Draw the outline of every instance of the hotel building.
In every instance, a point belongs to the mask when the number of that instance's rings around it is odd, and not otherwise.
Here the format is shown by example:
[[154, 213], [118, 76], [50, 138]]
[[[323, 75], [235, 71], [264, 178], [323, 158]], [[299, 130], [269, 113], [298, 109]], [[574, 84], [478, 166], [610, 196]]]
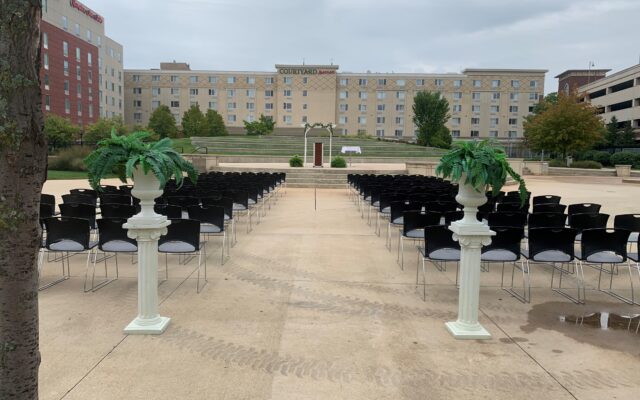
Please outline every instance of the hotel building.
[[100, 117], [124, 116], [123, 51], [122, 46], [105, 35], [105, 23], [104, 18], [77, 0], [42, 0], [41, 42], [41, 63], [42, 101], [44, 114], [51, 113], [70, 119], [73, 123], [84, 126], [96, 121]]
[[169, 106], [179, 125], [184, 112], [192, 105], [197, 104], [203, 112], [210, 108], [219, 112], [232, 132], [241, 130], [244, 120], [253, 121], [263, 114], [276, 120], [276, 130], [294, 132], [301, 131], [300, 124], [319, 122], [336, 124], [336, 133], [354, 135], [360, 132], [380, 137], [414, 138], [416, 130], [413, 120], [413, 99], [418, 91], [439, 91], [449, 101], [451, 118], [447, 124], [454, 137], [464, 138], [491, 137], [507, 141], [523, 139], [522, 118], [529, 114], [544, 92], [545, 70], [523, 69], [466, 69], [460, 73], [445, 74], [405, 73], [362, 73], [340, 72], [338, 65], [275, 65], [275, 71], [263, 72], [219, 71], [191, 70], [187, 63], [161, 63], [160, 69], [124, 71], [125, 122], [129, 125], [141, 124], [146, 125], [153, 110], [162, 104]]

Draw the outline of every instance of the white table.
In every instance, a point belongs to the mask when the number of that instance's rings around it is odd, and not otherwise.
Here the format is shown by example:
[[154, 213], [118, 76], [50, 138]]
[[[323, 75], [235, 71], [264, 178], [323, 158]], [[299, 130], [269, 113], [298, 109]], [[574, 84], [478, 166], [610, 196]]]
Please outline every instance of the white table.
[[[361, 147], [359, 146], [342, 146], [341, 149], [341, 153], [344, 154], [362, 154]], [[351, 167], [351, 158], [349, 158], [349, 164]]]

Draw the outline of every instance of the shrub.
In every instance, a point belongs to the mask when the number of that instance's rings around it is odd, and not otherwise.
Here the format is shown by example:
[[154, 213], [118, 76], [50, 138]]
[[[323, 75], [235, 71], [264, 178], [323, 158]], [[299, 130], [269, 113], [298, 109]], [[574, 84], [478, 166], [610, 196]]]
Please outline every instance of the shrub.
[[549, 167], [566, 167], [566, 162], [562, 160], [556, 159], [552, 159], [554, 160], [549, 160]]
[[48, 167], [50, 170], [71, 171], [87, 171], [87, 168], [84, 162], [84, 158], [90, 154], [92, 149], [88, 147], [72, 146], [59, 152], [57, 157], [51, 159]]
[[616, 165], [631, 165], [635, 168], [640, 167], [640, 154], [632, 152], [619, 152], [612, 154], [610, 160], [611, 164]]
[[596, 169], [600, 169], [602, 168], [602, 164], [596, 161], [589, 160], [585, 160], [583, 161], [576, 161], [571, 164], [572, 169], [573, 168], [577, 168]]
[[589, 160], [598, 162], [603, 165], [610, 165], [611, 154], [605, 151], [590, 150], [579, 154], [576, 158], [577, 161], [587, 161]]
[[297, 155], [294, 155], [289, 161], [289, 165], [292, 167], [303, 167], [303, 161], [301, 157]]
[[346, 168], [347, 164], [345, 159], [343, 157], [337, 156], [331, 161], [331, 167], [334, 168]]

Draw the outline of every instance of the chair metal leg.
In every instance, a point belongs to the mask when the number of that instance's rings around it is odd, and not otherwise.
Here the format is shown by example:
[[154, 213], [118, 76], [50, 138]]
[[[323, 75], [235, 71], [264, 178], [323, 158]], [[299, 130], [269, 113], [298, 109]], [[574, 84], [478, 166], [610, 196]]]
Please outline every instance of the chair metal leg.
[[[640, 302], [637, 301], [635, 297], [633, 278], [631, 263], [627, 259], [627, 267], [629, 275], [630, 282], [631, 296], [630, 298], [624, 296], [614, 291], [612, 286], [613, 280], [613, 276], [614, 264], [611, 265], [610, 278], [610, 285], [608, 290], [599, 288], [599, 290], [603, 292], [608, 294], [613, 297], [628, 304], [634, 305], [640, 305]], [[638, 270], [639, 276], [640, 278], [640, 270]], [[636, 269], [638, 268], [638, 264], [636, 264]]]
[[[570, 294], [562, 288], [562, 279], [563, 275], [567, 274], [571, 274], [569, 266], [565, 271], [564, 265], [568, 263], [560, 263], [560, 268], [557, 268], [554, 263], [552, 266], [555, 269], [552, 273], [552, 290], [568, 299], [577, 304], [585, 304], [585, 298], [583, 278], [583, 269], [582, 262], [578, 260], [574, 260], [574, 272], [576, 276], [577, 284], [577, 297], [575, 297]], [[554, 276], [556, 268], [559, 274], [560, 274], [557, 288], [553, 287]]]

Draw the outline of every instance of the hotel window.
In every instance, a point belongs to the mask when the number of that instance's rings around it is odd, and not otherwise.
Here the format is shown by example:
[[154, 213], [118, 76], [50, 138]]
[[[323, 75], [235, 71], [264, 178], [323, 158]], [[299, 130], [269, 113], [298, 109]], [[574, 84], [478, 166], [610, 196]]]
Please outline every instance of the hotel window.
[[217, 110], [217, 102], [215, 101], [211, 101], [209, 102], [208, 103], [208, 108], [213, 110]]
[[236, 115], [235, 115], [232, 114], [227, 116], [227, 121], [230, 122], [236, 122]]
[[396, 98], [400, 100], [404, 100], [405, 98], [405, 92], [403, 91], [397, 91], [396, 94]]
[[376, 119], [376, 123], [379, 124], [384, 124], [386, 119], [384, 116], [378, 116]]
[[514, 88], [519, 88], [520, 86], [520, 81], [518, 80], [511, 80], [511, 87]]
[[208, 82], [211, 84], [217, 84], [218, 79], [217, 78], [216, 76], [209, 76], [208, 78]]
[[283, 92], [283, 95], [286, 97], [291, 97], [292, 93], [293, 92], [289, 89], [285, 89]]
[[471, 123], [472, 125], [476, 125], [480, 124], [480, 118], [476, 117], [472, 117], [471, 119]]
[[[304, 85], [305, 83], [305, 86], [308, 82], [308, 77], [303, 77], [302, 81]], [[305, 118], [306, 120], [306, 117], [302, 117]]]
[[288, 111], [292, 110], [292, 103], [283, 103], [283, 109]]
[[481, 86], [481, 80], [473, 80], [473, 87], [478, 88], [482, 87]]
[[292, 77], [286, 76], [284, 77], [283, 78], [283, 83], [288, 85], [292, 84]]
[[490, 125], [493, 127], [497, 126], [499, 123], [499, 118], [490, 118]]
[[50, 97], [51, 96], [47, 95], [45, 97], [45, 110], [48, 111], [50, 110]]
[[69, 76], [69, 65], [68, 61], [64, 60], [63, 64], [64, 76]]
[[234, 97], [235, 95], [235, 89], [227, 89], [227, 97]]
[[198, 92], [198, 88], [190, 88], [190, 96], [193, 96], [198, 95], [199, 91]]
[[179, 95], [180, 93], [180, 88], [170, 88], [170, 94], [173, 95]]
[[462, 110], [462, 105], [460, 104], [454, 104], [453, 107], [453, 112], [461, 112]]
[[416, 86], [424, 86], [425, 84], [425, 79], [416, 79]]
[[82, 88], [81, 84], [78, 84], [77, 87], [77, 97], [80, 98], [82, 97]]
[[49, 68], [49, 62], [48, 53], [44, 53], [43, 60], [44, 67], [47, 71]]
[[89, 114], [89, 118], [93, 118], [93, 104], [89, 104], [88, 108]]
[[65, 112], [66, 114], [70, 114], [70, 101], [69, 99], [65, 99]]
[[49, 76], [48, 74], [44, 74], [44, 84], [45, 90], [48, 90], [49, 88]]
[[436, 87], [440, 87], [444, 86], [444, 80], [440, 79], [435, 79], [435, 85]]
[[509, 112], [513, 113], [517, 113], [518, 111], [518, 106], [510, 106], [509, 108]]
[[501, 84], [500, 80], [492, 80], [491, 85], [492, 88], [496, 88], [500, 87], [500, 82]]
[[246, 103], [246, 109], [249, 110], [255, 110], [255, 103], [251, 102], [247, 102], [249, 103]]
[[536, 92], [533, 92], [529, 93], [529, 100], [538, 100], [538, 93]]
[[460, 125], [461, 121], [461, 118], [459, 117], [453, 117], [455, 118], [451, 118], [451, 121], [452, 125]]
[[368, 82], [368, 80], [366, 79], [361, 78], [358, 82], [359, 82], [359, 86], [367, 86]]
[[400, 80], [396, 80], [396, 85], [399, 86], [405, 86], [406, 82], [404, 79], [398, 79]]
[[339, 124], [346, 124], [348, 122], [348, 118], [345, 116], [340, 116], [339, 119]]
[[302, 106], [302, 109], [305, 110], [308, 108], [308, 104], [304, 103]]
[[367, 124], [366, 123], [366, 117], [364, 117], [360, 116], [359, 118], [358, 116], [358, 124], [363, 125]]
[[69, 45], [68, 47], [68, 42], [64, 41], [63, 42], [63, 53], [64, 57], [68, 57], [68, 51]]
[[256, 84], [255, 83], [255, 77], [246, 77], [246, 83], [252, 85]]
[[403, 130], [401, 129], [396, 129], [394, 132], [394, 133], [396, 137], [400, 137], [403, 136]]
[[134, 112], [134, 120], [139, 121], [137, 122], [141, 121], [142, 117], [142, 114], [140, 112], [136, 112], [135, 114]]
[[358, 97], [361, 99], [367, 99], [367, 92], [360, 91], [358, 94]]
[[133, 106], [136, 107], [142, 107], [142, 101], [140, 100], [134, 100], [133, 102]]
[[480, 99], [480, 97], [481, 93], [479, 92], [473, 92], [472, 95], [472, 100], [477, 101], [481, 100]]
[[208, 89], [208, 92], [209, 96], [216, 96], [217, 94], [216, 89]]
[[102, 42], [101, 37], [99, 34], [97, 37], [97, 43], [98, 47], [101, 47]]
[[471, 130], [470, 133], [470, 137], [474, 138], [479, 137], [479, 131], [477, 130]]
[[359, 104], [358, 106], [358, 110], [361, 112], [366, 112], [367, 110], [367, 105], [365, 104]]
[[489, 133], [489, 137], [493, 138], [497, 138], [498, 136], [498, 131], [496, 130], [490, 130]]
[[509, 125], [517, 125], [518, 121], [517, 118], [509, 118]]
[[265, 84], [268, 84], [269, 85], [274, 83], [274, 78], [272, 77], [266, 77], [265, 80]]
[[396, 117], [395, 119], [395, 123], [399, 125], [403, 125], [404, 123], [404, 117]]
[[376, 129], [376, 136], [381, 137], [385, 136], [384, 135], [384, 131], [385, 133], [384, 129]]
[[80, 65], [76, 65], [76, 76], [77, 80], [81, 80], [81, 67]]
[[382, 100], [386, 98], [386, 92], [382, 91], [378, 91], [377, 93], [376, 91], [376, 97], [378, 100]]
[[77, 114], [78, 116], [82, 116], [82, 104], [83, 103], [79, 102], [77, 104]]
[[303, 123], [307, 123], [308, 121], [308, 120], [307, 116], [302, 116], [301, 122]]
[[283, 122], [287, 124], [291, 124], [292, 123], [292, 119], [291, 115], [287, 115], [283, 116]]
[[176, 75], [171, 75], [170, 78], [170, 82], [175, 83], [179, 81], [179, 77]]
[[266, 98], [267, 97], [273, 97], [274, 92], [272, 91], [274, 90], [265, 90], [264, 94]]
[[499, 106], [497, 105], [492, 105], [490, 108], [490, 112], [493, 113], [498, 113], [499, 111]]
[[519, 93], [510, 93], [510, 100], [514, 101], [518, 101], [519, 97]]
[[236, 82], [236, 77], [232, 76], [228, 76], [230, 77], [227, 77], [227, 84], [235, 84]]
[[87, 34], [86, 37], [88, 42], [91, 43], [92, 41], [92, 32], [89, 30], [87, 30]]
[[76, 61], [80, 62], [81, 60], [81, 49], [78, 47], [76, 47]]
[[460, 130], [453, 130], [451, 131], [452, 137], [456, 138], [460, 137]]
[[492, 100], [499, 100], [500, 98], [500, 92], [492, 92]]
[[87, 55], [87, 62], [88, 66], [92, 67], [92, 53], [88, 52]]
[[344, 112], [348, 111], [348, 104], [344, 103], [340, 103], [339, 106], [339, 110], [340, 112]]
[[460, 88], [462, 85], [462, 80], [454, 80], [453, 82], [453, 86], [456, 88]]
[[181, 117], [180, 115], [176, 113], [172, 113], [172, 115], [174, 118], [176, 122], [176, 124], [180, 124], [181, 122]]
[[475, 113], [479, 113], [480, 111], [480, 105], [472, 105], [472, 112]]
[[400, 112], [404, 112], [405, 109], [405, 105], [403, 104], [397, 104], [396, 107], [396, 111]]
[[228, 110], [232, 110], [236, 109], [236, 103], [234, 102], [231, 102], [227, 103], [227, 108]]
[[160, 80], [160, 75], [152, 75], [152, 82], [159, 82]]
[[529, 106], [528, 108], [528, 112], [531, 113], [533, 112], [535, 107], [533, 106]]
[[381, 78], [377, 80], [378, 87], [379, 86], [386, 86], [387, 82], [387, 80], [383, 78]]
[[64, 80], [63, 86], [65, 95], [69, 95], [69, 82], [68, 80]]
[[256, 93], [255, 89], [247, 89], [246, 92], [246, 96], [250, 98], [254, 98]]
[[190, 76], [190, 82], [191, 84], [195, 84], [198, 83], [198, 76]]
[[140, 80], [140, 75], [132, 75], [132, 81], [135, 82], [139, 82]]
[[340, 91], [339, 94], [339, 98], [342, 99], [347, 99], [348, 97], [348, 92], [346, 91]]
[[377, 111], [385, 111], [386, 107], [386, 105], [384, 104], [377, 104]]
[[273, 110], [274, 106], [273, 108], [273, 103], [265, 103], [265, 109], [268, 110]]
[[47, 32], [43, 32], [43, 47], [44, 49], [48, 49], [48, 36]]
[[307, 90], [303, 90], [302, 92], [302, 96], [305, 97], [307, 97], [308, 93], [308, 92]]
[[538, 82], [537, 80], [533, 80], [531, 81], [530, 82], [530, 88], [537, 88], [538, 86]]
[[66, 16], [62, 16], [62, 22], [63, 28], [64, 30], [68, 30], [68, 21]]
[[152, 94], [153, 96], [157, 96], [160, 95], [161, 91], [159, 87], [152, 87]]
[[348, 79], [346, 78], [341, 78], [339, 82], [340, 86], [347, 86], [348, 84]]
[[152, 102], [152, 110], [153, 110], [157, 109], [160, 105], [161, 104], [160, 101], [155, 100], [153, 101]]
[[462, 92], [454, 92], [453, 94], [453, 98], [454, 100], [458, 100], [462, 99]]
[[511, 138], [517, 138], [517, 131], [510, 130], [509, 132], [508, 130], [508, 137]]

